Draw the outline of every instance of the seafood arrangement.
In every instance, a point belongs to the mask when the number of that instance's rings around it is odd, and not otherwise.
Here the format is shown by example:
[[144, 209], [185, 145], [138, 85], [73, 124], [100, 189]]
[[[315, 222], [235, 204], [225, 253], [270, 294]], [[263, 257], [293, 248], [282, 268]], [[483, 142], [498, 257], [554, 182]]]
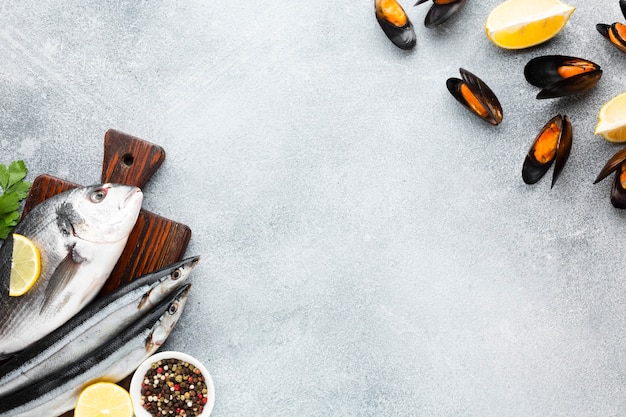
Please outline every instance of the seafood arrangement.
[[601, 181], [614, 171], [615, 175], [610, 194], [610, 201], [614, 207], [622, 209], [626, 208], [626, 163], [626, 149], [622, 149], [610, 158], [600, 172], [594, 183], [595, 184]]
[[503, 113], [501, 105], [493, 91], [479, 78], [467, 70], [460, 68], [460, 72], [462, 79], [454, 78], [449, 78], [446, 83], [448, 89], [455, 99], [473, 113], [494, 126], [501, 123], [503, 118]]
[[[191, 289], [187, 279], [201, 258], [197, 256], [180, 259], [191, 234], [187, 228], [142, 209], [143, 195], [139, 185], [145, 183], [163, 159], [162, 150], [156, 145], [110, 130], [105, 138], [105, 161], [103, 165], [103, 178], [112, 181], [90, 186], [79, 186], [44, 175], [36, 178], [28, 196], [21, 219], [0, 247], [0, 387], [0, 417], [60, 416], [74, 408], [81, 393], [95, 381], [120, 383], [164, 343], [180, 318]], [[39, 265], [32, 285], [20, 294], [13, 291], [16, 249], [25, 240], [35, 248]], [[142, 261], [148, 257], [157, 267]]]
[[524, 69], [524, 75], [527, 81], [531, 84], [542, 89], [536, 96], [537, 99], [557, 98], [576, 94], [593, 88], [601, 78], [602, 72], [601, 67], [590, 61], [583, 59], [574, 57], [558, 55], [549, 55], [533, 58], [527, 63]]
[[112, 339], [104, 342], [89, 354], [76, 360], [69, 366], [12, 394], [0, 398], [0, 417], [40, 417], [46, 415], [59, 415], [73, 408], [80, 391], [92, 381], [120, 381], [134, 371], [137, 367], [163, 344], [181, 316], [191, 285], [187, 284], [171, 294], [147, 314], [119, 333]]
[[[555, 36], [562, 30], [575, 8], [557, 0], [507, 0], [497, 6], [488, 16], [485, 29], [488, 38], [496, 45], [504, 49], [522, 49], [540, 44]], [[565, 97], [586, 92], [594, 88], [602, 77], [603, 71], [599, 65], [587, 59], [564, 55], [546, 55], [533, 58], [522, 69], [527, 82], [541, 89], [536, 95], [536, 99], [549, 99]], [[561, 173], [571, 152], [573, 135], [569, 116], [559, 114], [548, 121], [533, 141], [522, 165], [522, 181], [527, 184], [536, 184], [554, 163], [551, 189]], [[445, 85], [454, 98], [468, 110], [495, 127], [503, 121], [503, 109], [496, 95], [484, 81], [464, 68], [460, 68], [461, 78], [448, 78]], [[607, 162], [594, 182], [598, 183], [612, 172], [616, 172], [610, 199], [615, 208], [626, 208], [626, 149], [618, 152]], [[599, 114], [599, 122], [595, 132], [611, 142], [626, 142], [626, 116], [622, 121], [622, 126], [607, 122], [601, 127], [603, 114], [610, 114], [614, 119], [616, 111], [610, 109], [611, 105], [626, 106], [626, 94], [622, 94], [604, 105]], [[425, 27], [432, 28], [443, 24], [463, 8], [465, 0], [434, 0], [425, 18]], [[597, 24], [596, 29], [617, 48], [626, 53], [626, 24], [617, 22], [612, 24]], [[407, 29], [409, 18], [397, 2], [392, 0], [393, 8], [380, 7], [383, 2], [376, 0], [376, 15], [380, 24], [394, 21], [392, 10], [401, 11], [402, 21]], [[395, 31], [384, 30], [386, 35], [399, 47], [400, 25], [395, 25]], [[622, 14], [626, 19], [626, 0], [618, 0]], [[417, 0], [416, 6], [427, 2], [427, 0]], [[411, 24], [411, 39], [416, 38]]]
[[522, 178], [526, 184], [533, 184], [539, 181], [549, 169], [554, 161], [555, 163], [551, 185], [553, 187], [569, 156], [572, 144], [572, 127], [570, 119], [566, 115], [562, 116], [559, 114], [546, 123], [534, 141], [524, 161], [522, 171]]
[[49, 199], [34, 208], [15, 228], [14, 232], [28, 237], [40, 248], [43, 268], [37, 284], [26, 294], [20, 297], [10, 297], [8, 281], [11, 267], [12, 237], [8, 238], [0, 250], [0, 355], [5, 357], [30, 345], [61, 325], [92, 300], [102, 287], [119, 258], [138, 216], [143, 198], [140, 188], [123, 185], [102, 184], [72, 190]]
[[45, 376], [69, 366], [74, 359], [96, 349], [102, 340], [108, 340], [153, 308], [169, 294], [186, 283], [187, 278], [194, 267], [199, 261], [199, 257], [192, 257], [132, 281], [109, 294], [96, 300], [51, 334], [16, 354], [0, 365], [0, 396], [12, 393]]
[[[444, 23], [459, 11], [465, 3], [465, 0], [432, 0], [433, 4], [426, 15], [424, 23], [425, 27], [432, 28], [440, 25]], [[419, 5], [428, 1], [429, 0], [419, 0], [415, 5]]]
[[[610, 43], [623, 52], [626, 52], [626, 24], [616, 22], [610, 25], [606, 24], [597, 24], [596, 28], [601, 35], [608, 39]], [[626, 0], [620, 0], [619, 4], [623, 15], [626, 20]]]
[[412, 49], [416, 44], [416, 35], [412, 23], [404, 10], [397, 0], [375, 0], [375, 16], [383, 31], [391, 41], [395, 45], [399, 48], [407, 50]]

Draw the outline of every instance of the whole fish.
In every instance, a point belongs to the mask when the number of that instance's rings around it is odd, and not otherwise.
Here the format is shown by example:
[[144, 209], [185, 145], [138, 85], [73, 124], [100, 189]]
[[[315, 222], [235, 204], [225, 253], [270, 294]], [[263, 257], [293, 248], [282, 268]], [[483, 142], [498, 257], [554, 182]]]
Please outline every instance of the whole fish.
[[174, 290], [182, 286], [200, 258], [195, 256], [183, 260], [134, 280], [118, 288], [113, 292], [92, 302], [79, 313], [53, 332], [12, 357], [0, 366], [0, 401], [5, 396], [39, 380], [67, 366], [76, 359], [92, 351], [99, 345], [113, 337], [156, 305]]
[[164, 301], [109, 342], [103, 344], [90, 354], [76, 361], [71, 365], [45, 379], [8, 396], [0, 401], [0, 417], [38, 417], [57, 416], [74, 408], [80, 392], [90, 384], [101, 381], [117, 383], [128, 376], [146, 359], [164, 343], [181, 315], [192, 284], [187, 284], [176, 291], [172, 292]]
[[9, 287], [13, 241], [11, 234], [0, 249], [0, 357], [7, 356], [26, 347], [57, 328], [80, 310], [99, 292], [119, 258], [138, 217], [144, 195], [139, 188], [125, 185], [102, 184], [69, 190], [48, 199], [36, 206], [15, 227], [14, 232], [25, 236], [35, 243], [40, 252], [41, 260], [41, 274], [34, 286], [24, 295], [17, 297], [9, 297]]

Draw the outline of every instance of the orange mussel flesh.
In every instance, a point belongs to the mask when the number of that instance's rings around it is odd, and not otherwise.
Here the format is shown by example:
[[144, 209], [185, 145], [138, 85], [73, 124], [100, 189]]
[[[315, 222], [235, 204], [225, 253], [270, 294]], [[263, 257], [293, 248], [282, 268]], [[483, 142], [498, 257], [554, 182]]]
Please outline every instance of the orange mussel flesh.
[[626, 52], [626, 25], [619, 23], [613, 23], [612, 25], [602, 24], [597, 24], [596, 29], [616, 47], [623, 52]]
[[375, 12], [376, 18], [386, 36], [398, 47], [405, 50], [412, 49], [416, 44], [416, 35], [412, 24], [405, 12], [397, 0], [375, 0]]
[[524, 74], [526, 79], [529, 83], [542, 89], [537, 95], [537, 99], [553, 98], [567, 96], [585, 91], [594, 87], [602, 76], [602, 71], [599, 65], [587, 60], [575, 57], [559, 55], [549, 55], [533, 58], [527, 63], [524, 69]]
[[502, 108], [497, 98], [491, 89], [479, 78], [467, 70], [460, 68], [460, 72], [462, 79], [454, 78], [449, 78], [446, 83], [448, 89], [454, 98], [469, 110], [484, 120], [493, 125], [497, 125], [502, 122], [503, 116]]
[[[612, 25], [604, 24], [597, 24], [596, 28], [600, 34], [601, 34], [612, 43], [612, 44], [623, 52], [626, 52], [626, 25], [619, 23], [613, 23]], [[625, 19], [626, 17], [626, 0], [620, 0], [620, 8]]]
[[543, 177], [550, 167], [552, 163], [556, 161], [555, 167], [553, 173], [551, 187], [553, 187], [563, 168], [570, 154], [572, 143], [572, 128], [570, 119], [566, 116], [562, 116], [559, 114], [546, 123], [535, 139], [526, 156], [522, 169], [522, 178], [526, 184], [533, 184], [539, 181]]

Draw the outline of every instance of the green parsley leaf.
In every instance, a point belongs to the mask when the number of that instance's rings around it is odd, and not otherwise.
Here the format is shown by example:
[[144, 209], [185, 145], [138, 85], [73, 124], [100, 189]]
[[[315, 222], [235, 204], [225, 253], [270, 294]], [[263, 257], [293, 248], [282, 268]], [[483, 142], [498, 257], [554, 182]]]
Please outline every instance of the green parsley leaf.
[[19, 208], [21, 200], [25, 199], [32, 184], [24, 180], [28, 172], [24, 162], [21, 160], [10, 162], [8, 167], [0, 163], [0, 187], [3, 191], [0, 195], [0, 239], [6, 239], [14, 226], [18, 223], [20, 216]]

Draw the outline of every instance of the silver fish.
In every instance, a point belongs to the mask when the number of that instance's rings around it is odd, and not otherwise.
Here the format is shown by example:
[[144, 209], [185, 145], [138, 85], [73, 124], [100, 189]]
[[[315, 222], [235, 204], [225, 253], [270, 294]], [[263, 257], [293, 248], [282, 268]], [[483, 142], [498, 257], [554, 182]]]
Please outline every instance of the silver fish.
[[7, 356], [26, 347], [57, 328], [80, 310], [99, 292], [119, 258], [138, 217], [144, 195], [139, 188], [125, 185], [103, 184], [73, 189], [59, 194], [34, 207], [14, 229], [14, 233], [22, 234], [34, 242], [41, 254], [41, 275], [33, 287], [24, 295], [17, 297], [8, 296], [13, 242], [11, 235], [0, 249], [0, 357]]
[[68, 366], [76, 359], [94, 350], [97, 346], [113, 337], [156, 305], [174, 290], [182, 286], [200, 258], [195, 255], [125, 284], [113, 292], [92, 302], [79, 313], [63, 325], [42, 339], [36, 342], [26, 349], [18, 353], [0, 366], [0, 402], [3, 397]]
[[101, 381], [117, 383], [128, 376], [146, 359], [164, 343], [181, 315], [192, 284], [187, 284], [174, 292], [160, 304], [109, 342], [103, 344], [90, 354], [78, 360], [65, 369], [2, 399], [0, 403], [0, 417], [30, 417], [57, 416], [74, 408], [77, 399], [81, 391], [92, 383]]

